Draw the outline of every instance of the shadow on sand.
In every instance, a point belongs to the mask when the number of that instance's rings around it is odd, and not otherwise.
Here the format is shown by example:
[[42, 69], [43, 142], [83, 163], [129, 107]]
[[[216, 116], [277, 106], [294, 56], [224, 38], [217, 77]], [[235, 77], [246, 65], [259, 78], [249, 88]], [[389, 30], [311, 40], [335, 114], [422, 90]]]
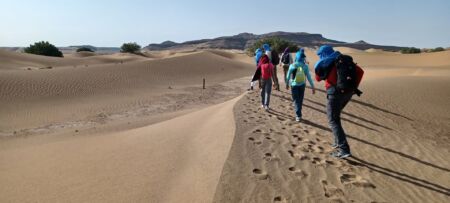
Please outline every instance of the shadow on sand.
[[[406, 116], [381, 108], [369, 103], [364, 102], [354, 99], [350, 100], [355, 103], [372, 109], [396, 116], [401, 117], [410, 121], [412, 121], [414, 120]], [[319, 92], [326, 94], [326, 91], [321, 89], [317, 89], [316, 87], [316, 91]], [[310, 87], [306, 87], [306, 88], [311, 89]]]

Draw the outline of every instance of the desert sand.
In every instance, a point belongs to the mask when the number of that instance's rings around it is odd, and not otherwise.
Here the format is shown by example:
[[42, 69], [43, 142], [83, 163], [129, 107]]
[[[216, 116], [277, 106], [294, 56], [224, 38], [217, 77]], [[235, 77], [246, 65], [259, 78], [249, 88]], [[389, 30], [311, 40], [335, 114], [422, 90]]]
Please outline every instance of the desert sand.
[[[357, 63], [364, 68], [366, 74], [360, 89], [364, 92], [362, 97], [354, 97], [343, 113], [343, 124], [348, 136], [354, 158], [339, 160], [328, 157], [332, 137], [326, 121], [323, 83], [315, 83], [319, 90], [314, 96], [307, 88], [303, 111], [305, 122], [296, 124], [289, 91], [273, 91], [271, 112], [260, 110], [258, 90], [246, 92], [248, 81], [254, 70], [252, 59], [237, 51], [214, 50], [171, 52], [147, 52], [143, 56], [124, 54], [100, 55], [89, 53], [70, 54], [63, 58], [44, 57], [0, 50], [0, 183], [0, 202], [446, 202], [450, 201], [450, 106], [450, 51], [408, 55], [379, 51], [361, 51], [343, 47], [339, 51], [352, 55]], [[313, 50], [308, 49], [306, 54], [311, 65], [317, 60]], [[202, 78], [206, 78], [206, 89], [202, 89]], [[278, 78], [283, 81], [281, 72], [279, 68]]]

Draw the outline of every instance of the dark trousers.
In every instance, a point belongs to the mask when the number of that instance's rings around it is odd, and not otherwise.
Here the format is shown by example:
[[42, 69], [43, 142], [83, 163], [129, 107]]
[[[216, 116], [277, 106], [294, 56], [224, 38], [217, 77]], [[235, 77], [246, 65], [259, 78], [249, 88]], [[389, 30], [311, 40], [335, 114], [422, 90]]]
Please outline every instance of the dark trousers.
[[291, 89], [292, 96], [295, 106], [295, 112], [297, 117], [302, 118], [302, 106], [304, 98], [305, 89], [306, 85], [303, 85], [299, 86], [292, 86]]
[[277, 74], [277, 65], [274, 65], [273, 78], [273, 80], [275, 87], [276, 90], [280, 90], [279, 86], [279, 82]]
[[290, 81], [286, 80], [288, 71], [290, 66], [289, 64], [283, 64], [282, 67], [283, 67], [284, 79], [286, 86], [286, 90], [289, 86], [289, 82]]
[[347, 104], [351, 99], [353, 94], [351, 91], [347, 93], [336, 93], [327, 95], [328, 102], [327, 103], [327, 114], [329, 125], [333, 133], [335, 142], [340, 150], [350, 153], [350, 148], [347, 141], [345, 132], [342, 127], [341, 120], [340, 116], [342, 111]]

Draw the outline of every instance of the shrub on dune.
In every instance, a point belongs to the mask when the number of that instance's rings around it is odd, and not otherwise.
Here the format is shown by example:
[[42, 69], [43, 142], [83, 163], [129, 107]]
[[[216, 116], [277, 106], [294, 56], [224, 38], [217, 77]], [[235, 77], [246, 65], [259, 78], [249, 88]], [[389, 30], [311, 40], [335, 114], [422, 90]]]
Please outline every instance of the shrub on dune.
[[434, 49], [429, 50], [431, 51], [429, 52], [437, 52], [444, 51], [446, 50], [442, 47], [438, 47]]
[[90, 52], [95, 52], [95, 51], [87, 47], [81, 47], [77, 49], [76, 52], [83, 52], [81, 51]]
[[255, 50], [262, 47], [262, 45], [267, 43], [268, 44], [271, 46], [272, 50], [276, 50], [278, 53], [282, 53], [286, 47], [289, 47], [289, 51], [291, 52], [295, 52], [298, 51], [298, 46], [292, 42], [279, 38], [264, 38], [266, 39], [261, 39], [257, 41], [249, 47], [247, 49], [247, 54], [251, 56], [255, 56], [254, 55]]
[[418, 48], [412, 47], [408, 47], [410, 48], [402, 48], [401, 51], [402, 54], [408, 54], [421, 53], [421, 50]]
[[121, 47], [121, 52], [124, 53], [128, 53], [139, 54], [139, 52], [141, 48], [141, 46], [134, 42], [132, 43], [124, 43]]
[[46, 41], [40, 41], [42, 42], [37, 42], [30, 46], [25, 48], [24, 51], [26, 53], [34, 54], [39, 55], [49, 56], [58, 57], [63, 57], [63, 55], [61, 51], [55, 46]]

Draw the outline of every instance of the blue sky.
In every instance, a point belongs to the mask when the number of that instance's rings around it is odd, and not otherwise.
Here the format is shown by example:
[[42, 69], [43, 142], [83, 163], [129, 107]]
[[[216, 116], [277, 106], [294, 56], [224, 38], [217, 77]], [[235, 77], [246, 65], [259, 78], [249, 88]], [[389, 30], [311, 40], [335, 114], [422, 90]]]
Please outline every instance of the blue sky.
[[376, 44], [424, 47], [450, 46], [450, 0], [320, 0], [287, 0], [281, 1], [271, 0], [227, 0], [223, 1], [203, 0], [170, 0], [166, 1], [146, 0], [75, 0], [71, 1], [51, 0], [1, 0], [0, 13], [0, 46], [26, 46], [37, 41], [45, 40], [59, 46], [87, 44], [98, 46], [119, 46], [125, 42], [136, 42], [142, 45], [170, 40], [178, 42], [238, 34], [242, 32], [249, 32], [259, 34], [275, 31], [285, 31], [319, 33], [330, 39], [352, 42], [362, 40]]

